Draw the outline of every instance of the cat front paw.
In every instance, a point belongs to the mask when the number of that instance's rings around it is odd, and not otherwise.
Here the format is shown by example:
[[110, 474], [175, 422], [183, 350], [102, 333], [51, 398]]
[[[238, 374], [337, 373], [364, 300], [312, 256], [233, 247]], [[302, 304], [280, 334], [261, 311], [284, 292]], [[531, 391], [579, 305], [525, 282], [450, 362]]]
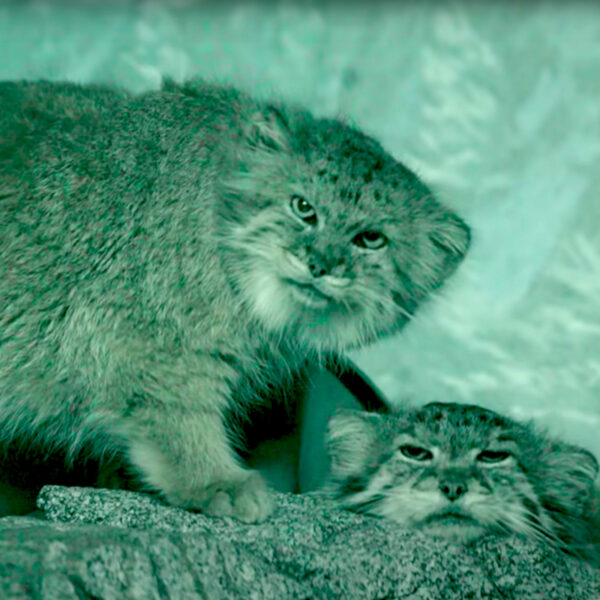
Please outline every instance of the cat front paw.
[[219, 481], [211, 485], [204, 490], [202, 511], [206, 514], [221, 517], [232, 517], [247, 523], [254, 523], [263, 521], [272, 513], [274, 506], [274, 498], [263, 477], [257, 471], [248, 471], [243, 478]]
[[255, 523], [263, 521], [272, 513], [274, 506], [274, 498], [263, 477], [256, 471], [245, 471], [244, 473], [233, 478], [218, 480], [204, 488], [182, 494], [172, 493], [167, 495], [167, 499], [170, 503], [187, 509], [198, 510], [208, 515], [220, 517], [232, 517], [247, 523]]

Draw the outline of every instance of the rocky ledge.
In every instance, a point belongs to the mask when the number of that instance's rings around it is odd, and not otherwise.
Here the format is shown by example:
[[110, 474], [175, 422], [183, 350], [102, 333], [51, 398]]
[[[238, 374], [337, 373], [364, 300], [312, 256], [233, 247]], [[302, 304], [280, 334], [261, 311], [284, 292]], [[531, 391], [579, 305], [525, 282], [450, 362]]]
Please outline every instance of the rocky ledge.
[[204, 599], [361, 599], [448, 600], [479, 599], [600, 600], [600, 571], [584, 563], [517, 539], [484, 538], [470, 545], [452, 544], [414, 532], [401, 531], [395, 524], [338, 510], [317, 498], [309, 496], [279, 495], [275, 515], [262, 525], [247, 525], [228, 519], [215, 519], [166, 506], [150, 496], [123, 491], [45, 486], [38, 499], [39, 516], [0, 518], [0, 598], [13, 600], [34, 598], [47, 600]]

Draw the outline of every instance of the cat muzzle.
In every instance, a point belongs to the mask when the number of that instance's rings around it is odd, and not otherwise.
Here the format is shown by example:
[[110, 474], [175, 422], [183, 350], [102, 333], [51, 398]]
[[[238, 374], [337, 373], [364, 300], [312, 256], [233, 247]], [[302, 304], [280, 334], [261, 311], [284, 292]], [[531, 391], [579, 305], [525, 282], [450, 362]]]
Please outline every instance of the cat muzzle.
[[325, 308], [333, 298], [322, 291], [312, 284], [301, 283], [293, 280], [287, 280], [295, 297], [301, 302], [306, 305], [313, 308]]

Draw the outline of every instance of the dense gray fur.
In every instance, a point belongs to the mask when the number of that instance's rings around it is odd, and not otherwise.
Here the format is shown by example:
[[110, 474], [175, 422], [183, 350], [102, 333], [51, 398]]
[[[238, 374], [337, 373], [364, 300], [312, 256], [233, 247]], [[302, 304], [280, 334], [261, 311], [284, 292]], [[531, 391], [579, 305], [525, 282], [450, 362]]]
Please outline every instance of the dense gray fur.
[[[269, 495], [260, 476], [240, 465], [223, 422], [223, 412], [235, 403], [253, 402], [261, 389], [278, 384], [306, 360], [317, 360], [398, 329], [425, 296], [451, 274], [468, 249], [470, 231], [458, 217], [435, 201], [426, 185], [367, 136], [337, 120], [319, 120], [302, 110], [262, 103], [234, 89], [195, 82], [180, 86], [167, 82], [161, 90], [136, 96], [108, 87], [21, 82], [0, 84], [0, 423], [5, 444], [14, 439], [64, 449], [73, 457], [82, 449], [97, 456], [123, 453], [144, 485], [161, 493], [172, 504], [252, 521], [266, 517], [270, 509]], [[377, 248], [365, 247], [365, 230], [371, 243], [388, 242]]]
[[388, 415], [350, 411], [341, 412], [332, 418], [329, 428], [328, 441], [332, 464], [332, 476], [325, 493], [350, 510], [392, 519], [408, 527], [414, 527], [449, 538], [468, 540], [490, 532], [502, 534], [519, 534], [596, 561], [600, 561], [600, 516], [595, 482], [599, 464], [589, 451], [548, 437], [530, 425], [520, 423], [478, 406], [447, 403], [432, 403], [422, 407], [399, 410]]

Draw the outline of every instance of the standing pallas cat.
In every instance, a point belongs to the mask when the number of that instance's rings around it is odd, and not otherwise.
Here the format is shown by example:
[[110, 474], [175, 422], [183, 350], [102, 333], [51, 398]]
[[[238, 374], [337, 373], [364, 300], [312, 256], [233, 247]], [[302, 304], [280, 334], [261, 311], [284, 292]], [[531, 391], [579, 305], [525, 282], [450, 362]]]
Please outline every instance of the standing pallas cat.
[[339, 121], [318, 119], [304, 110], [262, 103], [234, 89], [196, 82], [135, 96], [108, 87], [21, 82], [0, 84], [0, 426], [5, 443], [15, 440], [97, 456], [122, 454], [140, 480], [175, 505], [255, 522], [271, 511], [270, 495], [260, 475], [243, 467], [231, 445], [222, 417], [234, 398], [240, 409], [308, 360], [338, 353], [400, 328], [422, 299], [451, 273], [467, 251], [470, 231], [458, 217], [435, 201], [425, 185], [370, 138]]

